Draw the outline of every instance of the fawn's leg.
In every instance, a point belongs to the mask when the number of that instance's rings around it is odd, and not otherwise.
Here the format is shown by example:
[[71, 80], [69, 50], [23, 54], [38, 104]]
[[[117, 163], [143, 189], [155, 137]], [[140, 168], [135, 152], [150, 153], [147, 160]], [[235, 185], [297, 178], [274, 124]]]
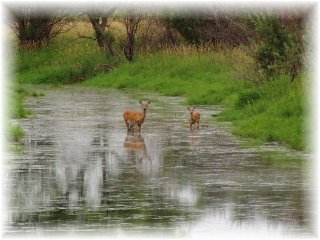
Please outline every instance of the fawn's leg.
[[129, 124], [125, 119], [125, 122], [126, 126], [128, 132], [129, 130]]

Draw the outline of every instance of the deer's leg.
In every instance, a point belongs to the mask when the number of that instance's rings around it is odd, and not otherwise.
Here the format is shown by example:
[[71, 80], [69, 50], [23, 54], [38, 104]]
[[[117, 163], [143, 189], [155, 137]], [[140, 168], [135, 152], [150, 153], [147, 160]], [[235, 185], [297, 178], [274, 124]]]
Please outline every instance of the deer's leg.
[[125, 120], [127, 130], [129, 133], [130, 127], [130, 126], [129, 122]]
[[127, 121], [125, 119], [125, 122], [127, 130], [128, 130], [129, 125]]
[[129, 123], [128, 126], [128, 132], [131, 131], [131, 132], [135, 129], [133, 127], [135, 126], [131, 123]]

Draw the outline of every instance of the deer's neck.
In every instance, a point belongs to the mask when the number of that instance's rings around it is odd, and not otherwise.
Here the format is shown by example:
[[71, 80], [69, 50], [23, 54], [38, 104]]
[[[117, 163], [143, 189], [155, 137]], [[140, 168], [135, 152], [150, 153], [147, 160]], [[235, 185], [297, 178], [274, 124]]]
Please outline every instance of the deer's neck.
[[141, 115], [142, 121], [143, 121], [146, 115], [146, 109], [143, 109], [142, 113], [141, 111]]

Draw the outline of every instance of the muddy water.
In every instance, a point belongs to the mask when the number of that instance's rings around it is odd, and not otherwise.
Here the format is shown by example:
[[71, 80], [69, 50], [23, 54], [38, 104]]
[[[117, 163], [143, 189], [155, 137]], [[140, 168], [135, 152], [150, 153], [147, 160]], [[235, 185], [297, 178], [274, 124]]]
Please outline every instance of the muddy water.
[[26, 132], [25, 148], [22, 153], [11, 154], [7, 162], [5, 185], [6, 195], [5, 234], [24, 234], [77, 233], [121, 235], [142, 234], [178, 236], [218, 235], [247, 236], [248, 234], [305, 236], [310, 234], [312, 223], [308, 214], [310, 210], [308, 190], [310, 188], [300, 164], [276, 164], [264, 161], [261, 156], [253, 151], [240, 146], [237, 139], [210, 119], [220, 110], [210, 106], [200, 108], [203, 120], [200, 130], [190, 131], [188, 127], [188, 112], [185, 106], [181, 105], [182, 99], [140, 94], [142, 98], [152, 101], [141, 131], [141, 136], [127, 134], [122, 115], [127, 108], [139, 109], [138, 101], [128, 94], [112, 91], [92, 91], [80, 89], [68, 88], [56, 90], [45, 90], [45, 97], [28, 99], [28, 105], [36, 114], [33, 118], [19, 121]]

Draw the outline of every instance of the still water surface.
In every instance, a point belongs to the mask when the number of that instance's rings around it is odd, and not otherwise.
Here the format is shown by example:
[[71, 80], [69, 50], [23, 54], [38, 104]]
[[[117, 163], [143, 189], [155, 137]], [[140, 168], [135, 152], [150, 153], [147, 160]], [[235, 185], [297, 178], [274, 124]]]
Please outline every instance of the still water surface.
[[19, 121], [26, 132], [25, 148], [22, 153], [10, 154], [7, 165], [5, 184], [7, 208], [5, 234], [21, 234], [78, 233], [119, 235], [144, 234], [178, 236], [218, 235], [225, 236], [233, 235], [237, 236], [253, 234], [284, 236], [305, 236], [310, 234], [312, 223], [309, 216], [310, 207], [308, 203], [310, 186], [300, 164], [276, 164], [263, 161], [261, 156], [254, 151], [240, 146], [238, 140], [227, 131], [212, 120], [212, 116], [219, 112], [218, 108], [212, 106], [198, 107], [203, 119], [201, 129], [193, 131], [189, 130], [188, 121], [189, 113], [181, 98], [163, 97], [152, 95], [141, 95], [145, 99], [152, 101], [141, 131], [141, 136], [127, 135], [122, 113], [129, 108], [139, 109], [138, 100], [123, 92], [111, 91], [94, 91], [72, 88], [55, 90], [46, 90], [44, 97], [28, 99], [28, 105], [35, 113], [34, 117]]

